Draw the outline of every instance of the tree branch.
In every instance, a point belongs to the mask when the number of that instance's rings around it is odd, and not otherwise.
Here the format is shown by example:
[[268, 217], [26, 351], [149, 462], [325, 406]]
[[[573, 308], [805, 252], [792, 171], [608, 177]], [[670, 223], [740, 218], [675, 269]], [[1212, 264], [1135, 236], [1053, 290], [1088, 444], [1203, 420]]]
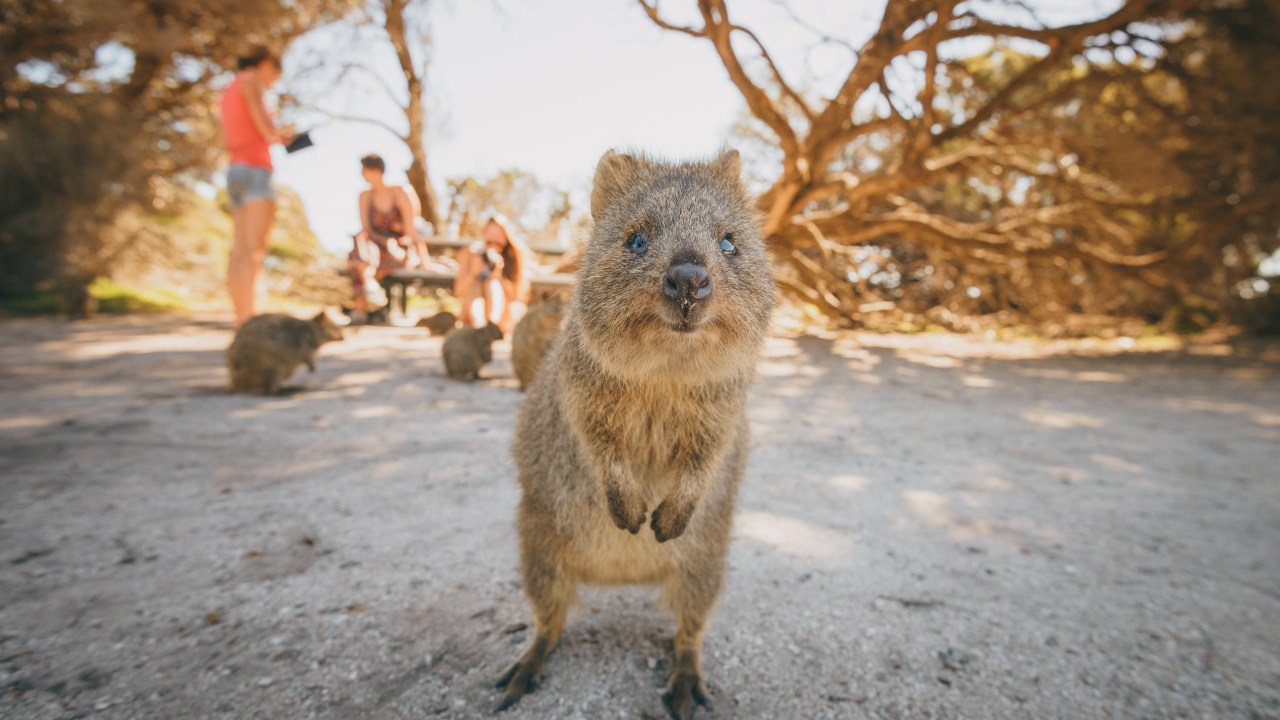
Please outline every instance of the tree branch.
[[786, 81], [770, 55], [755, 33], [744, 27], [737, 25], [730, 25], [731, 30], [745, 34], [754, 42], [760, 51], [761, 56], [769, 67], [775, 80], [778, 84], [782, 93], [793, 101], [810, 122], [814, 116], [812, 110], [802, 96], [797, 93]]
[[724, 0], [698, 0], [698, 7], [705, 23], [701, 30], [674, 25], [661, 18], [656, 2], [652, 5], [643, 0], [638, 1], [652, 21], [663, 29], [676, 30], [695, 37], [705, 37], [711, 41], [732, 81], [743, 96], [751, 112], [767, 126], [778, 137], [784, 157], [784, 173], [792, 178], [799, 174], [800, 147], [797, 135], [787, 119], [763, 90], [751, 80], [732, 46], [731, 37], [734, 27], [728, 17]]
[[379, 119], [342, 113], [336, 113], [316, 105], [301, 103], [298, 108], [318, 113], [331, 120], [369, 124], [379, 127], [406, 143], [410, 142], [407, 136], [389, 124]]
[[654, 0], [652, 6], [644, 0], [637, 0], [652, 22], [662, 29], [679, 32], [697, 38], [702, 38], [707, 37], [706, 27], [701, 30], [686, 26], [681, 26], [670, 23], [662, 18], [657, 4], [658, 0]]

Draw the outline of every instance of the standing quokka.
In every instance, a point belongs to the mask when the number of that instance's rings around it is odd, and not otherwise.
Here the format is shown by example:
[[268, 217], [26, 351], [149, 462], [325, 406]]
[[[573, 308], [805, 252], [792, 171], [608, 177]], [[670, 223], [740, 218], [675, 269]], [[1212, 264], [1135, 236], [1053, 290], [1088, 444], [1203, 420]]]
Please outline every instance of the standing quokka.
[[561, 334], [533, 383], [519, 414], [514, 450], [523, 496], [517, 513], [524, 587], [536, 620], [535, 636], [520, 658], [501, 677], [499, 710], [510, 706], [540, 680], [546, 658], [557, 643], [580, 584], [658, 584], [677, 621], [674, 671], [661, 698], [673, 718], [690, 718], [695, 704], [709, 703], [700, 665], [703, 632], [722, 583], [736, 492], [744, 471], [749, 437], [745, 402], [773, 307], [773, 285], [755, 211], [741, 180], [738, 153], [728, 151], [710, 162], [675, 165], [609, 151], [597, 164], [591, 201], [595, 225], [578, 273], [572, 306]]
[[442, 352], [446, 373], [450, 378], [469, 381], [478, 379], [481, 367], [492, 360], [492, 343], [503, 338], [502, 332], [496, 324], [489, 322], [483, 328], [465, 327], [450, 332], [443, 343]]
[[457, 318], [453, 313], [446, 311], [442, 311], [428, 318], [423, 318], [418, 321], [417, 326], [427, 328], [432, 336], [443, 336], [454, 330], [457, 324]]
[[564, 302], [558, 294], [535, 306], [523, 316], [514, 329], [511, 342], [512, 350], [512, 365], [521, 390], [525, 390], [532, 381], [553, 341], [557, 337], [564, 313]]
[[323, 344], [344, 339], [341, 328], [323, 311], [310, 320], [304, 320], [283, 314], [261, 314], [250, 319], [238, 330], [232, 343], [225, 352], [231, 391], [272, 395], [277, 394], [281, 386], [303, 363], [314, 373], [317, 351]]

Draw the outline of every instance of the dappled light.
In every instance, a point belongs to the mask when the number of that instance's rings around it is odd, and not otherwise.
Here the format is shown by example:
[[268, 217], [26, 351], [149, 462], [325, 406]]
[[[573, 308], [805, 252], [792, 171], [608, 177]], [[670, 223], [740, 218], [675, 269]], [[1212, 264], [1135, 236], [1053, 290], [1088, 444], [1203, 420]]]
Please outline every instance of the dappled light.
[[345, 373], [328, 384], [329, 387], [338, 388], [346, 388], [363, 387], [387, 381], [393, 378], [393, 372], [389, 370], [370, 370], [366, 371]]
[[391, 417], [403, 415], [402, 409], [396, 406], [388, 405], [381, 405], [379, 406], [366, 406], [357, 408], [352, 411], [352, 417], [359, 420]]
[[1127, 473], [1137, 473], [1143, 471], [1143, 466], [1134, 463], [1112, 455], [1098, 454], [1089, 455], [1089, 459], [1098, 464], [1109, 469]]
[[833, 487], [840, 490], [853, 493], [860, 492], [868, 488], [873, 483], [872, 479], [865, 476], [857, 475], [836, 475], [827, 479], [827, 483]]
[[62, 418], [55, 416], [29, 415], [14, 415], [0, 418], [0, 429], [7, 430], [30, 429], [36, 429], [51, 426], [62, 421]]
[[852, 539], [839, 532], [798, 519], [761, 511], [739, 512], [735, 520], [735, 532], [740, 538], [764, 544], [784, 554], [806, 559], [831, 560], [842, 558], [853, 552], [854, 544]]
[[959, 540], [969, 540], [994, 536], [996, 532], [987, 520], [973, 519], [953, 511], [951, 501], [946, 497], [936, 492], [920, 490], [907, 490], [902, 492], [902, 498], [909, 509], [920, 519], [929, 524], [946, 531], [951, 538]]
[[1045, 409], [1022, 411], [1021, 416], [1029, 422], [1047, 427], [1060, 429], [1083, 428], [1099, 428], [1104, 427], [1109, 423], [1104, 419], [1086, 414]]
[[1121, 373], [1093, 371], [1073, 371], [1057, 369], [1048, 369], [1030, 368], [1019, 371], [1026, 376], [1060, 380], [1070, 380], [1084, 382], [1096, 382], [1117, 383], [1124, 382], [1130, 378], [1126, 375]]
[[1251, 422], [1264, 426], [1280, 426], [1280, 413], [1273, 410], [1267, 410], [1251, 404], [1198, 398], [1171, 398], [1165, 402], [1169, 408], [1176, 411], [1203, 411], [1212, 413], [1231, 414], [1237, 414], [1247, 417]]

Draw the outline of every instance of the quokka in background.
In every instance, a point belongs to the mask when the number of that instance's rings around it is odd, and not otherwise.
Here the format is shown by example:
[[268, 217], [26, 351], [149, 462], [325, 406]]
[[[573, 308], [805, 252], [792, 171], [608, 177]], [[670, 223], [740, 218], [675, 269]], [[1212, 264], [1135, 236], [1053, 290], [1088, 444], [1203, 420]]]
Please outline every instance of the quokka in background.
[[308, 321], [283, 314], [264, 314], [253, 317], [238, 330], [232, 343], [225, 353], [232, 392], [253, 393], [267, 395], [278, 394], [283, 384], [303, 363], [314, 373], [317, 351], [326, 343], [343, 340], [342, 328], [323, 311]]
[[450, 332], [443, 343], [442, 351], [446, 374], [452, 379], [470, 381], [478, 379], [480, 369], [492, 359], [492, 343], [502, 339], [503, 335], [497, 324], [489, 323], [482, 328], [464, 327]]
[[515, 374], [521, 390], [525, 390], [532, 382], [542, 361], [559, 332], [565, 310], [564, 302], [560, 295], [556, 295], [530, 309], [521, 319], [514, 329], [512, 336], [512, 361]]

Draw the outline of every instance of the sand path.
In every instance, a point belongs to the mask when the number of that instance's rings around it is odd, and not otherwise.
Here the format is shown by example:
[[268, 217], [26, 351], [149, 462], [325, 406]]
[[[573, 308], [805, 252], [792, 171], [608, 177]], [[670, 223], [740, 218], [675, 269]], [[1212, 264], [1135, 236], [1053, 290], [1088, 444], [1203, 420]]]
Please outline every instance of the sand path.
[[[889, 718], [1280, 717], [1280, 354], [1264, 345], [1146, 354], [1041, 356], [1045, 346], [988, 344], [960, 337], [771, 339], [750, 406], [755, 435], [724, 595], [707, 636], [705, 667], [717, 718]], [[513, 520], [518, 495], [508, 448], [518, 401], [505, 343], [483, 382], [463, 385], [442, 378], [439, 341], [411, 329], [367, 328], [323, 352], [317, 373], [294, 378], [306, 390], [278, 399], [226, 395], [221, 355], [230, 335], [221, 325], [185, 317], [127, 317], [84, 322], [10, 321], [0, 325], [0, 714], [14, 718], [489, 718], [496, 676], [527, 639]], [[673, 625], [648, 589], [588, 590], [548, 668], [545, 685], [504, 718], [661, 718]]]

